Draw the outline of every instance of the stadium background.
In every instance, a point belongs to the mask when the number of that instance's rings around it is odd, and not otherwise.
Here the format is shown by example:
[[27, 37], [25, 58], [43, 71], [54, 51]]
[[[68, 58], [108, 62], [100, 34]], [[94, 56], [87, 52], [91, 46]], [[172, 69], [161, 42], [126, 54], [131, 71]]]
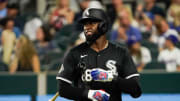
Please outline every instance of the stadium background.
[[[72, 45], [77, 38], [77, 35], [73, 36], [72, 33], [74, 26], [73, 24], [64, 26], [58, 33], [62, 36], [55, 37], [55, 40], [59, 40], [58, 45], [63, 52], [59, 53], [48, 53], [47, 58], [54, 61], [41, 66], [41, 72], [37, 74], [30, 72], [16, 72], [15, 74], [11, 74], [5, 69], [0, 70], [0, 101], [47, 101], [56, 93], [57, 89], [57, 82], [55, 78], [62, 60], [62, 58], [71, 45]], [[129, 95], [124, 94], [123, 97], [124, 101], [180, 101], [180, 72], [166, 72], [164, 64], [159, 63], [156, 61], [152, 61], [151, 63], [147, 64], [144, 70], [140, 72], [141, 76], [140, 80], [143, 92], [143, 94], [140, 98], [136, 99], [132, 99]], [[56, 5], [56, 0], [8, 0], [8, 3], [15, 3], [19, 6], [19, 10], [21, 17], [24, 23], [36, 17], [42, 19], [43, 19], [48, 10], [52, 7]], [[142, 44], [150, 49], [152, 57], [157, 57], [158, 53], [157, 45], [143, 40]], [[166, 11], [170, 5], [171, 0], [156, 0], [156, 4], [163, 8]], [[130, 5], [131, 9], [134, 10], [138, 3], [144, 0], [123, 0], [124, 3]], [[79, 9], [76, 0], [70, 0], [70, 6], [74, 12], [78, 12]], [[111, 0], [100, 0], [107, 8], [111, 4]], [[58, 96], [57, 101], [65, 101], [67, 100], [59, 97]], [[1, 63], [0, 68], [6, 68], [5, 64]], [[80, 32], [75, 32], [78, 33]], [[146, 37], [148, 36], [143, 36]]]

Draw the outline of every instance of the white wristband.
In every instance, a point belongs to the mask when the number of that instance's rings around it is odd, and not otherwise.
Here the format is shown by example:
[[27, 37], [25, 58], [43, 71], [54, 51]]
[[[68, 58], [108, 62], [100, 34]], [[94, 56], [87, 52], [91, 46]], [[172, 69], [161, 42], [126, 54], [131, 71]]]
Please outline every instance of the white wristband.
[[109, 94], [104, 91], [100, 90], [89, 90], [88, 93], [88, 99], [92, 100], [93, 101], [97, 101], [93, 96], [95, 92], [99, 91], [100, 92], [103, 94], [107, 94], [105, 95], [110, 96]]
[[93, 95], [95, 91], [93, 90], [89, 90], [88, 93], [88, 99], [90, 99], [94, 101], [95, 99], [94, 100]]

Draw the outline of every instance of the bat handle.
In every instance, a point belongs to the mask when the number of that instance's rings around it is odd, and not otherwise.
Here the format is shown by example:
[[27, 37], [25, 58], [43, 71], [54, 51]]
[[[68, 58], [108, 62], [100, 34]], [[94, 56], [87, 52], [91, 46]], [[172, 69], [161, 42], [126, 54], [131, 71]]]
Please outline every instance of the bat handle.
[[57, 91], [56, 94], [50, 99], [47, 101], [55, 101], [56, 99], [59, 95], [59, 93]]

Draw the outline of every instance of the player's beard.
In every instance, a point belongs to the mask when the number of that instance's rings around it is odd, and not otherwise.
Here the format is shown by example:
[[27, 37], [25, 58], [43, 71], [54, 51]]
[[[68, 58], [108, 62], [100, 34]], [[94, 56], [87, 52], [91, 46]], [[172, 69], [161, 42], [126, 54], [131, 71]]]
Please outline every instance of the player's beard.
[[86, 34], [87, 32], [85, 30], [84, 34], [85, 32], [86, 42], [88, 45], [91, 45], [101, 36], [98, 32], [97, 30], [95, 31], [93, 31], [91, 35]]

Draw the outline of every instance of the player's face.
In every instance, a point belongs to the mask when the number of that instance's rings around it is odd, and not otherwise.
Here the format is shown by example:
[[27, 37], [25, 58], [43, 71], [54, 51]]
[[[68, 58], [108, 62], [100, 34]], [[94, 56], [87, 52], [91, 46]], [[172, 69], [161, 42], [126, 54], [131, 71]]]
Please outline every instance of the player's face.
[[97, 29], [99, 22], [86, 22], [84, 25], [84, 30], [85, 36], [92, 36], [92, 35], [97, 33]]

